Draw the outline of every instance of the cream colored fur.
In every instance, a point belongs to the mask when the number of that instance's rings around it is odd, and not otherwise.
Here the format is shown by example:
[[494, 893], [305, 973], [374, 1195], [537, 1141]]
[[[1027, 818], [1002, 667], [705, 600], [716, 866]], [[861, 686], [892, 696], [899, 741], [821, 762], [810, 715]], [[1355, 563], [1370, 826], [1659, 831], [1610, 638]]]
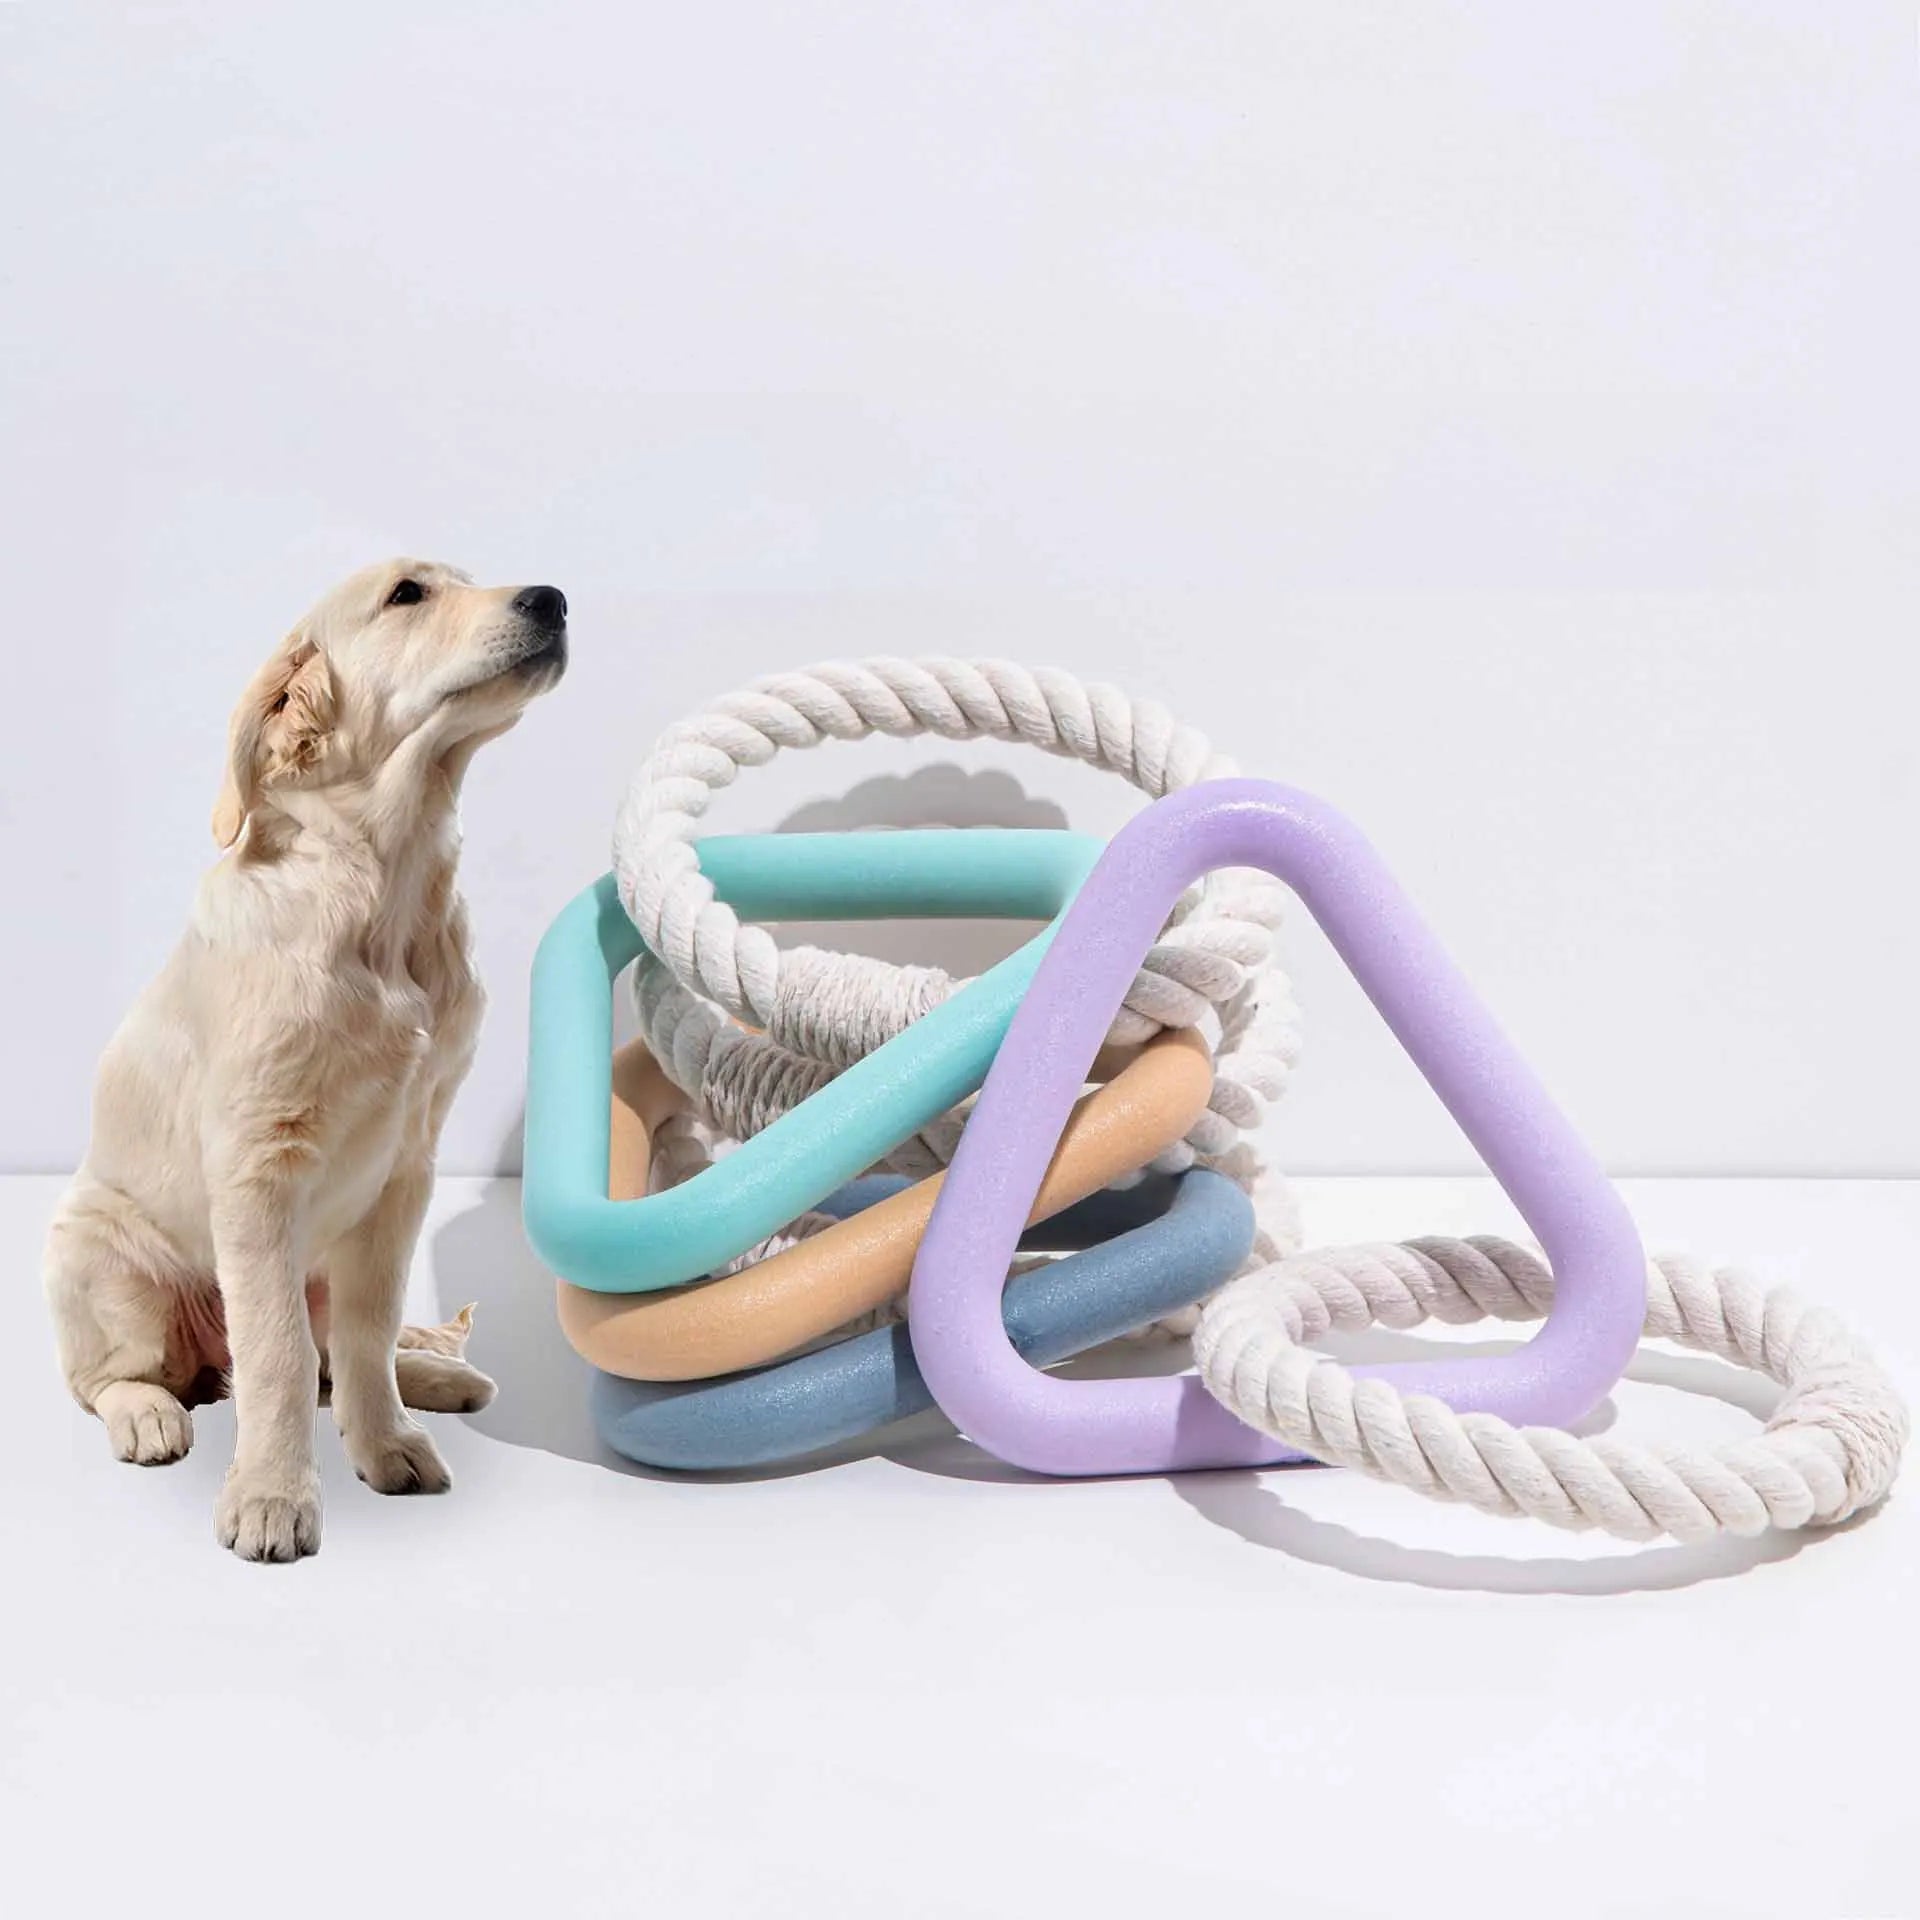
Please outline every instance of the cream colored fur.
[[104, 1421], [117, 1457], [149, 1465], [180, 1458], [192, 1443], [191, 1402], [217, 1395], [227, 1375], [236, 1405], [237, 1449], [215, 1512], [219, 1540], [247, 1559], [286, 1560], [316, 1550], [322, 1524], [313, 1427], [323, 1364], [344, 1446], [359, 1476], [380, 1492], [443, 1491], [450, 1479], [435, 1445], [402, 1404], [459, 1409], [486, 1404], [493, 1385], [463, 1360], [464, 1324], [402, 1338], [401, 1305], [444, 1117], [471, 1061], [483, 1004], [455, 882], [458, 792], [474, 749], [509, 728], [564, 669], [566, 629], [514, 605], [516, 588], [480, 589], [449, 567], [397, 561], [356, 574], [315, 607], [258, 673], [233, 718], [229, 772], [213, 820], [225, 857], [205, 876], [186, 935], [111, 1041], [98, 1073], [90, 1149], [50, 1229], [45, 1275], [64, 1369], [75, 1398]]

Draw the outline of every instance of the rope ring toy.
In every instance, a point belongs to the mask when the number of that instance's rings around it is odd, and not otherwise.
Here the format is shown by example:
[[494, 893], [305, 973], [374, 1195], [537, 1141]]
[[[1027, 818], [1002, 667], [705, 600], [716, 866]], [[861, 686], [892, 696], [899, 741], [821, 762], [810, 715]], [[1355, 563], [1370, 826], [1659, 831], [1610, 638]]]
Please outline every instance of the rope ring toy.
[[[622, 900], [654, 959], [635, 973], [643, 1035], [705, 1118], [729, 1138], [744, 1139], [951, 995], [959, 983], [939, 968], [912, 968], [807, 946], [783, 950], [718, 897], [692, 849], [713, 795], [781, 751], [878, 735], [1015, 741], [1119, 775], [1153, 798], [1235, 770], [1200, 733], [1178, 723], [1164, 707], [1053, 669], [1030, 670], [1007, 661], [877, 658], [768, 677], [667, 729], [633, 778], [615, 824], [614, 865]], [[1155, 1170], [1176, 1171], [1198, 1159], [1247, 1178], [1230, 1156], [1282, 1087], [1296, 1048], [1290, 992], [1273, 969], [1273, 937], [1282, 897], [1268, 884], [1221, 874], [1179, 912], [1145, 957], [1109, 1036], [1113, 1044], [1137, 1044], [1163, 1028], [1216, 1022], [1217, 1091], [1186, 1145], [1155, 1160]], [[918, 1172], [945, 1163], [958, 1139], [952, 1121], [888, 1163]], [[743, 1106], [709, 1064], [710, 1047], [725, 1046], [736, 1078], [750, 1078], [755, 1098]], [[728, 1020], [760, 1030], [734, 1039]]]
[[1759, 1435], [1708, 1449], [1655, 1449], [1607, 1434], [1588, 1441], [1552, 1427], [1516, 1427], [1490, 1413], [1458, 1414], [1433, 1396], [1399, 1396], [1306, 1349], [1302, 1343], [1376, 1322], [1403, 1329], [1433, 1318], [1455, 1326], [1479, 1319], [1529, 1320], [1551, 1311], [1555, 1278], [1539, 1255], [1501, 1239], [1433, 1239], [1291, 1258], [1230, 1283], [1201, 1310], [1193, 1351], [1205, 1388], [1238, 1419], [1293, 1451], [1440, 1499], [1638, 1542], [1830, 1526], [1879, 1501], [1892, 1486], [1910, 1425], [1897, 1387], [1835, 1315], [1780, 1286], [1767, 1292], [1740, 1271], [1670, 1256], [1647, 1263], [1644, 1333], [1758, 1371], [1786, 1390]]
[[[622, 899], [648, 947], [692, 990], [714, 1001], [732, 1016], [784, 1041], [791, 1013], [779, 994], [781, 972], [798, 965], [816, 993], [839, 971], [857, 972], [870, 988], [876, 973], [837, 965], [848, 957], [812, 948], [784, 956], [764, 929], [745, 924], [704, 879], [690, 848], [713, 795], [733, 782], [742, 767], [764, 765], [779, 752], [881, 734], [901, 738], [930, 733], [955, 741], [984, 737], [1021, 742], [1119, 774], [1152, 797], [1237, 770], [1198, 731], [1178, 725], [1164, 708], [1054, 670], [1029, 671], [1010, 662], [880, 658], [828, 663], [760, 680], [667, 729], [634, 776], [616, 822], [613, 859]], [[1194, 1024], [1204, 1010], [1194, 993], [1215, 1004], [1237, 990], [1231, 961], [1180, 982], [1177, 956], [1168, 956], [1161, 977], [1187, 993], [1141, 988], [1156, 1004], [1136, 1009], [1150, 1025]], [[1144, 1039], [1146, 1030], [1115, 1035], [1119, 1044]]]
[[1299, 1454], [1237, 1418], [1194, 1377], [1068, 1383], [1026, 1366], [1008, 1342], [998, 1314], [995, 1275], [1004, 1273], [1069, 1103], [1132, 964], [1180, 888], [1211, 865], [1256, 864], [1290, 882], [1430, 1085], [1561, 1267], [1564, 1282], [1546, 1327], [1521, 1352], [1382, 1367], [1368, 1384], [1372, 1394], [1399, 1406], [1402, 1387], [1529, 1419], [1575, 1421], [1603, 1397], [1631, 1355], [1640, 1323], [1643, 1256], [1633, 1222], [1600, 1168], [1366, 841], [1338, 812], [1310, 795], [1265, 781], [1211, 782], [1156, 802], [1120, 830], [1074, 899], [1002, 1043], [921, 1243], [908, 1296], [909, 1322], [920, 1367], [941, 1406], [967, 1436], [1011, 1463], [1045, 1473], [1081, 1475], [1272, 1464]]

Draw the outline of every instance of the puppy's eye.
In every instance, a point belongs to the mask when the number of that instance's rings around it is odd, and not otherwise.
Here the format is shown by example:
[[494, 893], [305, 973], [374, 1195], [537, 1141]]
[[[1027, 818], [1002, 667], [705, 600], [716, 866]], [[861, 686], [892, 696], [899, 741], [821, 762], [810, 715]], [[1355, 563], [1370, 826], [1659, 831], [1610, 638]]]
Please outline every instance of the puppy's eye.
[[403, 578], [391, 591], [385, 604], [390, 607], [411, 605], [422, 601], [426, 596], [426, 590], [418, 581]]

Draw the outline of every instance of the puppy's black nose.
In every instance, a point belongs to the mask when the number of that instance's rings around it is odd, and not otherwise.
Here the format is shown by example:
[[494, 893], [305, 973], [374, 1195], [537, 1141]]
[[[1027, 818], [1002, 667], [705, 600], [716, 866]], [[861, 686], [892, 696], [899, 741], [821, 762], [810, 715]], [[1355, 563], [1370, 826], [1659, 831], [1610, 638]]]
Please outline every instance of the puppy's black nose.
[[537, 585], [523, 588], [512, 601], [513, 608], [540, 627], [554, 631], [564, 625], [568, 611], [566, 598], [558, 588], [550, 585]]

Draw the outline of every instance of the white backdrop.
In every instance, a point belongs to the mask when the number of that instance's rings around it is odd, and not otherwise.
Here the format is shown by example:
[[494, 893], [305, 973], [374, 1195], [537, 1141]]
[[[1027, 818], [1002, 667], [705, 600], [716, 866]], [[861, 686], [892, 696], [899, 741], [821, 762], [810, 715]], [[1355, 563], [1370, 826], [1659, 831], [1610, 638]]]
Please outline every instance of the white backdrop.
[[[410, 549], [570, 593], [577, 661], [566, 687], [475, 769], [466, 868], [496, 1007], [443, 1164], [480, 1171], [515, 1158], [527, 958], [547, 916], [600, 869], [621, 779], [655, 729], [750, 674], [842, 652], [980, 650], [1057, 663], [1163, 697], [1255, 769], [1326, 791], [1367, 826], [1609, 1163], [1622, 1171], [1916, 1171], [1916, 775], [1920, 126], [1910, 5], [1694, 4], [1045, 3], [95, 8], [0, 4], [0, 501], [6, 674], [0, 747], [10, 1016], [0, 1169], [64, 1169], [81, 1153], [92, 1059], [176, 933], [202, 863], [227, 711], [256, 661], [335, 574]], [[1289, 936], [1311, 1043], [1279, 1140], [1298, 1168], [1452, 1169], [1471, 1159], [1306, 924]], [[1113, 783], [1016, 753], [833, 748], [750, 779], [717, 822], [738, 829], [943, 805], [1110, 829], [1132, 803]], [[949, 757], [982, 777], [815, 803]]]

